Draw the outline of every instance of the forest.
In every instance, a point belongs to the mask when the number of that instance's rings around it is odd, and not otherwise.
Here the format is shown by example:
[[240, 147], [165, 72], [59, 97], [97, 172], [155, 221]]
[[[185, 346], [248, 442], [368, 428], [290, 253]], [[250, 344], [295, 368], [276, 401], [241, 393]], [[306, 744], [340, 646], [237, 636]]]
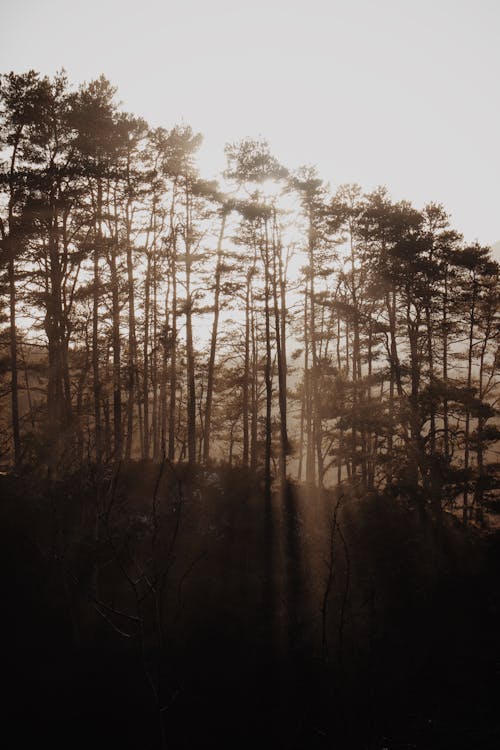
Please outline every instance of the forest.
[[104, 76], [75, 88], [63, 72], [51, 77], [33, 71], [4, 74], [0, 80], [0, 484], [9, 715], [22, 748], [44, 735], [56, 746], [164, 747], [403, 748], [490, 748], [499, 743], [500, 599], [498, 594], [500, 486], [500, 270], [491, 248], [469, 241], [453, 228], [445, 207], [433, 201], [422, 208], [392, 197], [384, 186], [368, 193], [355, 183], [331, 188], [314, 166], [282, 166], [263, 138], [228, 143], [219, 180], [203, 179], [196, 162], [203, 136], [186, 124], [156, 128], [120, 107], [115, 88]]

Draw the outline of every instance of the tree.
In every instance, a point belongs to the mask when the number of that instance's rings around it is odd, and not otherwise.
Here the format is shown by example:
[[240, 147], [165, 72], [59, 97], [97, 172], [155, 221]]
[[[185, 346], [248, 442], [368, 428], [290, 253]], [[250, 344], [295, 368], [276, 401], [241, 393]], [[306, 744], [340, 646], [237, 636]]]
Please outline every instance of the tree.
[[38, 73], [32, 70], [25, 74], [12, 73], [2, 76], [0, 83], [0, 104], [1, 108], [0, 141], [2, 153], [8, 151], [6, 171], [2, 170], [2, 187], [7, 196], [5, 219], [0, 219], [0, 235], [3, 260], [7, 268], [9, 304], [11, 391], [11, 414], [14, 463], [19, 465], [22, 455], [19, 404], [18, 357], [16, 315], [17, 310], [16, 275], [16, 261], [21, 256], [23, 237], [25, 231], [23, 217], [26, 199], [27, 181], [23, 168], [35, 157], [34, 146], [41, 136], [43, 111], [43, 102], [47, 95], [50, 84], [47, 78], [41, 79]]

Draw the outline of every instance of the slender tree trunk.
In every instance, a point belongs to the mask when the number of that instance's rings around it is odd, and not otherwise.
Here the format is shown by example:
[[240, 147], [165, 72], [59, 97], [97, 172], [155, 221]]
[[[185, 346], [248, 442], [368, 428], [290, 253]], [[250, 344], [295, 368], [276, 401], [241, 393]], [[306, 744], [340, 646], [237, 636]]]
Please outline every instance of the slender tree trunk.
[[280, 418], [280, 479], [283, 491], [286, 481], [288, 444], [287, 423], [286, 367], [286, 362], [284, 351], [283, 322], [278, 299], [278, 284], [281, 292], [281, 273], [278, 275], [279, 263], [276, 256], [281, 253], [280, 241], [277, 235], [276, 214], [274, 211], [272, 254], [273, 252], [273, 259], [272, 293], [274, 309], [275, 325], [276, 354], [278, 369], [278, 398]]
[[99, 310], [100, 288], [100, 273], [99, 262], [102, 251], [102, 186], [101, 179], [99, 177], [97, 187], [97, 208], [95, 242], [93, 257], [93, 285], [92, 352], [93, 390], [94, 405], [95, 437], [95, 448], [96, 462], [99, 464], [102, 458], [102, 436], [101, 413], [101, 390], [99, 366]]
[[14, 227], [14, 177], [16, 169], [16, 161], [23, 128], [22, 123], [16, 130], [10, 164], [9, 196], [8, 213], [8, 227], [6, 232], [3, 223], [0, 219], [0, 229], [2, 242], [8, 258], [7, 269], [9, 296], [9, 311], [11, 386], [11, 417], [14, 465], [19, 466], [21, 459], [21, 446], [19, 400], [18, 367], [17, 330], [16, 322], [17, 302], [15, 256], [15, 248], [13, 239]]
[[[465, 476], [463, 496], [463, 522], [465, 526], [468, 522], [469, 518], [469, 496], [468, 479], [467, 475], [470, 462], [470, 425], [471, 415], [469, 405], [467, 401], [465, 412], [464, 447], [464, 464]], [[472, 370], [475, 322], [477, 291], [477, 281], [474, 274], [472, 281], [472, 291], [470, 311], [468, 339], [467, 380], [468, 399], [471, 395], [472, 377]]]
[[[480, 411], [477, 421], [477, 435], [476, 452], [478, 475], [474, 495], [474, 506], [480, 511], [483, 501], [485, 472], [484, 471], [484, 456], [483, 435], [486, 424], [486, 420]], [[491, 330], [491, 316], [489, 316], [483, 342], [481, 348], [479, 366], [479, 384], [478, 397], [482, 403], [484, 396], [484, 381], [485, 359], [487, 347]]]
[[45, 328], [48, 340], [49, 370], [47, 393], [47, 401], [51, 441], [51, 464], [54, 469], [63, 455], [68, 456], [71, 445], [71, 436], [68, 429], [72, 423], [72, 409], [69, 370], [67, 353], [68, 341], [68, 323], [66, 315], [65, 302], [66, 290], [64, 286], [64, 276], [62, 263], [64, 263], [64, 243], [61, 250], [61, 228], [58, 203], [60, 198], [57, 186], [53, 186], [49, 195], [48, 228], [48, 290], [46, 302]]
[[118, 235], [116, 235], [110, 250], [110, 270], [112, 298], [112, 337], [113, 359], [113, 421], [114, 443], [114, 453], [115, 461], [120, 461], [122, 453], [122, 415], [121, 392], [121, 353], [119, 285], [116, 258]]
[[258, 368], [259, 352], [258, 333], [255, 318], [255, 306], [253, 294], [251, 292], [251, 352], [252, 356], [251, 389], [251, 419], [250, 442], [250, 467], [253, 472], [257, 468], [258, 454], [258, 414], [259, 410], [258, 395]]
[[191, 293], [192, 236], [191, 213], [191, 202], [192, 198], [190, 194], [187, 176], [185, 182], [185, 230], [184, 234], [185, 250], [186, 309], [185, 313], [186, 321], [186, 355], [187, 365], [186, 370], [187, 392], [187, 436], [188, 462], [191, 467], [196, 464], [196, 403], [195, 368], [192, 321], [193, 301]]
[[[338, 456], [337, 483], [340, 484], [342, 480], [342, 464], [344, 449], [344, 431], [341, 426], [339, 429]], [[340, 314], [337, 317], [337, 340], [336, 344], [337, 366], [339, 377], [341, 377], [342, 370], [341, 347], [341, 331]]]
[[[403, 404], [403, 390], [401, 376], [401, 367], [399, 359], [397, 344], [396, 291], [393, 287], [386, 295], [385, 301], [389, 325], [389, 351], [390, 377], [389, 406], [389, 415], [390, 423], [388, 445], [389, 463], [388, 483], [392, 481], [395, 462], [394, 443], [394, 437], [396, 430], [396, 394], [397, 394], [401, 411]], [[406, 431], [406, 424], [402, 424], [403, 431]]]
[[309, 246], [308, 250], [309, 258], [309, 291], [310, 313], [309, 317], [310, 327], [310, 343], [312, 358], [312, 394], [313, 412], [312, 417], [314, 441], [316, 451], [317, 467], [317, 479], [318, 487], [321, 489], [323, 485], [324, 474], [322, 448], [322, 422], [321, 417], [318, 384], [320, 370], [317, 352], [316, 309], [315, 294], [315, 265], [314, 260], [315, 242], [312, 215], [310, 212], [309, 223]]
[[271, 349], [270, 310], [270, 267], [268, 229], [267, 218], [264, 225], [265, 230], [264, 247], [264, 261], [265, 283], [264, 295], [265, 299], [265, 329], [266, 349], [265, 372], [266, 402], [265, 437], [265, 450], [264, 481], [266, 506], [270, 506], [271, 500], [271, 464], [272, 442], [272, 384], [271, 361], [272, 356]]
[[150, 321], [150, 302], [151, 280], [151, 257], [148, 252], [145, 282], [144, 311], [143, 348], [143, 412], [144, 424], [143, 459], [149, 459], [150, 449], [149, 401], [149, 382], [150, 378], [149, 365], [149, 343]]
[[168, 456], [170, 461], [174, 461], [175, 457], [176, 437], [176, 418], [177, 410], [176, 406], [177, 396], [177, 294], [176, 241], [174, 235], [173, 240], [171, 265], [172, 302], [171, 352], [170, 367], [169, 399]]
[[10, 321], [9, 319], [10, 336], [11, 378], [11, 409], [14, 455], [14, 463], [17, 467], [21, 460], [21, 448], [19, 406], [18, 373], [18, 356], [16, 322], [16, 280], [15, 267], [13, 253], [12, 241], [9, 238], [8, 249], [9, 256], [8, 265], [9, 307]]
[[162, 365], [160, 381], [160, 416], [159, 420], [160, 424], [160, 450], [163, 457], [167, 455], [167, 436], [168, 422], [167, 399], [168, 365], [169, 353], [171, 353], [169, 327], [169, 310], [171, 282], [170, 273], [168, 273], [167, 280], [167, 285], [165, 293], [164, 316], [164, 332], [162, 338]]
[[307, 280], [304, 291], [304, 345], [305, 349], [304, 366], [304, 396], [305, 412], [306, 434], [306, 482], [313, 485], [316, 481], [315, 466], [314, 419], [313, 410], [313, 390], [312, 383], [313, 377], [310, 366], [310, 349], [311, 351], [310, 339], [309, 291]]
[[251, 294], [252, 272], [247, 272], [245, 296], [245, 333], [244, 356], [244, 372], [243, 381], [242, 404], [243, 435], [242, 458], [242, 465], [247, 468], [249, 461], [249, 404], [250, 358], [250, 327], [251, 319], [250, 304]]
[[19, 360], [22, 365], [23, 370], [26, 393], [28, 401], [28, 410], [30, 421], [31, 428], [35, 430], [35, 416], [32, 399], [30, 382], [27, 363], [25, 353], [21, 344], [20, 340], [18, 346]]
[[409, 285], [406, 290], [407, 301], [406, 306], [406, 317], [407, 333], [410, 346], [410, 367], [411, 387], [409, 399], [410, 409], [410, 470], [409, 479], [411, 487], [416, 489], [418, 485], [418, 470], [425, 485], [427, 479], [423, 459], [421, 443], [421, 418], [419, 406], [419, 394], [421, 359], [419, 355], [419, 344], [420, 310], [416, 309], [414, 318], [411, 317], [410, 305], [410, 290]]
[[86, 328], [85, 333], [85, 357], [83, 365], [80, 369], [78, 380], [76, 400], [76, 414], [77, 436], [78, 457], [79, 461], [83, 461], [84, 450], [85, 446], [84, 441], [84, 435], [82, 423], [84, 412], [84, 396], [88, 401], [88, 393], [85, 387], [90, 367], [91, 355], [88, 337], [88, 332]]
[[158, 368], [158, 280], [156, 236], [153, 247], [153, 319], [152, 342], [152, 365], [151, 369], [152, 401], [152, 424], [153, 446], [153, 459], [158, 462], [160, 455], [160, 444], [158, 382], [159, 381]]
[[[434, 348], [432, 324], [431, 312], [429, 304], [427, 304], [425, 310], [427, 341], [427, 352], [429, 376], [429, 381], [431, 388], [434, 386], [435, 379], [434, 366]], [[434, 394], [431, 392], [430, 415], [430, 428], [429, 441], [430, 451], [433, 457], [436, 450], [436, 412]]]
[[203, 460], [205, 464], [209, 461], [210, 454], [211, 425], [214, 382], [215, 364], [220, 308], [221, 281], [223, 262], [222, 246], [227, 216], [225, 209], [222, 216], [217, 246], [217, 261], [215, 277], [214, 304], [214, 315], [212, 327], [207, 379], [207, 389], [205, 410], [203, 456]]
[[443, 401], [443, 420], [445, 457], [449, 460], [450, 452], [449, 429], [449, 420], [447, 391], [448, 385], [448, 340], [449, 334], [448, 325], [448, 268], [446, 266], [444, 280], [444, 288], [442, 314], [443, 355], [443, 365], [442, 374], [445, 387], [445, 395]]
[[358, 422], [359, 409], [358, 406], [362, 406], [364, 398], [363, 389], [357, 385], [362, 377], [361, 355], [359, 309], [358, 293], [355, 252], [353, 238], [353, 228], [350, 226], [350, 250], [351, 272], [351, 293], [353, 312], [353, 339], [352, 362], [353, 392], [353, 405], [354, 421], [352, 433], [353, 439], [352, 455], [353, 471], [355, 475], [358, 462], [361, 466], [361, 472], [362, 484], [366, 489], [367, 483], [366, 452], [366, 431], [363, 425], [360, 429], [361, 456], [358, 457], [357, 446], [357, 435], [356, 422]]
[[431, 494], [431, 501], [434, 512], [437, 519], [441, 520], [442, 504], [442, 474], [436, 451], [436, 403], [434, 391], [435, 381], [434, 356], [434, 342], [431, 310], [429, 301], [427, 301], [425, 308], [426, 331], [427, 345], [427, 354], [429, 377], [429, 385], [431, 390], [430, 407], [429, 447], [430, 451], [430, 460], [427, 460], [429, 476], [428, 480]]
[[[376, 457], [375, 452], [376, 438], [373, 429], [368, 432], [366, 449], [367, 453], [367, 486], [370, 491], [374, 489], [374, 478]], [[373, 335], [372, 316], [370, 311], [370, 317], [368, 333], [368, 349], [367, 353], [368, 385], [367, 392], [368, 402], [371, 407], [372, 403], [372, 384], [371, 386], [373, 371]]]
[[134, 430], [134, 401], [137, 393], [138, 409], [138, 416], [141, 451], [143, 450], [143, 438], [141, 426], [142, 418], [140, 402], [140, 391], [138, 379], [135, 304], [135, 284], [133, 262], [133, 254], [131, 236], [131, 229], [130, 206], [127, 204], [126, 215], [126, 253], [128, 300], [128, 336], [129, 340], [128, 355], [128, 384], [127, 407], [127, 435], [125, 449], [125, 461], [130, 461], [132, 453]]
[[[355, 443], [355, 431], [351, 430], [351, 442], [350, 451], [348, 443], [346, 446], [346, 470], [348, 479], [350, 480], [355, 476], [356, 468], [355, 460], [353, 460], [353, 446]], [[345, 370], [346, 376], [348, 379], [351, 358], [350, 347], [350, 330], [348, 322], [346, 320], [344, 333], [345, 339]]]

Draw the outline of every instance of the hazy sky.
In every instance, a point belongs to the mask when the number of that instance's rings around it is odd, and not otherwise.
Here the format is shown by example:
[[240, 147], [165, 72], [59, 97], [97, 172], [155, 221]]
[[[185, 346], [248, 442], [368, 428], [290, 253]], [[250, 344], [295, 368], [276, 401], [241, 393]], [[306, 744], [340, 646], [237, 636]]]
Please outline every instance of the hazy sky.
[[500, 0], [160, 0], [0, 0], [0, 71], [34, 69], [51, 74], [64, 66], [75, 85], [103, 73], [118, 87], [123, 106], [153, 124], [169, 127], [183, 119], [205, 135], [200, 164], [206, 177], [224, 167], [223, 143], [249, 135], [267, 137], [276, 155], [289, 167], [313, 162], [333, 187], [344, 182], [359, 182], [366, 190], [385, 183], [394, 198], [409, 198], [419, 207], [430, 200], [443, 202], [466, 239], [489, 243], [500, 240]]

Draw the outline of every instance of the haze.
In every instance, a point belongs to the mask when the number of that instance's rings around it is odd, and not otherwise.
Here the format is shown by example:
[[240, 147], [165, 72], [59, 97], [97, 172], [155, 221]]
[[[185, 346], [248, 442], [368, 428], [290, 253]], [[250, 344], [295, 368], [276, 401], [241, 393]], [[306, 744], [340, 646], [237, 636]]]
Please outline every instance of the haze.
[[352, 1], [286, 0], [185, 0], [181, 2], [146, 0], [142, 2], [89, 0], [85, 5], [59, 0], [3, 0], [0, 12], [3, 32], [0, 50], [0, 70], [20, 72], [32, 68], [51, 75], [63, 66], [75, 85], [104, 73], [116, 86], [126, 108], [155, 125], [169, 126], [183, 120], [205, 135], [199, 165], [207, 177], [224, 168], [223, 144], [250, 135], [267, 137], [275, 154], [289, 167], [313, 162], [333, 187], [346, 182], [358, 182], [367, 190], [385, 183], [394, 198], [410, 198], [418, 207], [431, 200], [444, 203], [455, 225], [468, 239], [490, 244], [500, 240], [498, 209], [500, 161], [498, 76], [500, 71], [498, 37], [500, 5], [493, 0]]

